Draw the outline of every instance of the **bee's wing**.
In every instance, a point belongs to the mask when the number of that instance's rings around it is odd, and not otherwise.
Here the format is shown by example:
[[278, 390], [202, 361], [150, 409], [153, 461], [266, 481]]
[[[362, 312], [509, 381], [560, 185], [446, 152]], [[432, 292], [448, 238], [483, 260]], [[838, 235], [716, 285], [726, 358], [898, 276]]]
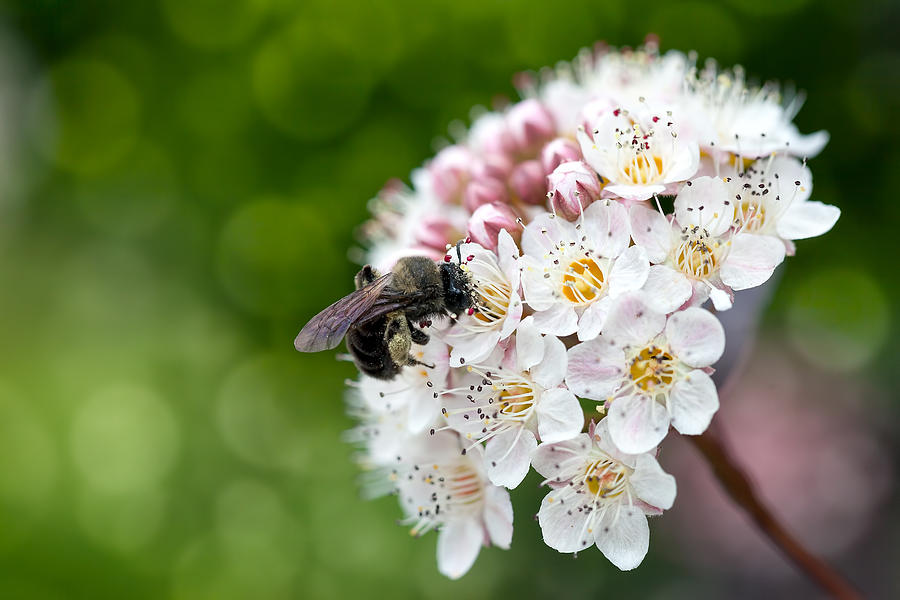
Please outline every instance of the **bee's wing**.
[[[368, 315], [390, 282], [392, 274], [388, 273], [376, 279], [371, 283], [330, 305], [310, 320], [295, 338], [294, 345], [299, 352], [315, 352], [331, 349], [338, 345], [352, 324], [365, 317], [370, 318], [375, 315]], [[380, 315], [390, 310], [378, 310]]]

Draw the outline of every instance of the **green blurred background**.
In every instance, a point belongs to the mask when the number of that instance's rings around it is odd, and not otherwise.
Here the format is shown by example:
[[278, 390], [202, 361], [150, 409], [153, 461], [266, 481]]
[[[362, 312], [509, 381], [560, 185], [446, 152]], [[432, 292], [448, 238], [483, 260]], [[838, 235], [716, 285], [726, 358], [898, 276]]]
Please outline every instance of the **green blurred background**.
[[[516, 526], [512, 551], [485, 550], [472, 572], [459, 582], [445, 581], [434, 569], [434, 535], [415, 541], [394, 521], [401, 515], [394, 499], [360, 501], [352, 450], [340, 438], [351, 423], [342, 408], [343, 381], [354, 369], [331, 354], [296, 355], [290, 342], [304, 320], [350, 288], [355, 227], [366, 218], [366, 202], [391, 177], [404, 177], [431, 154], [452, 120], [467, 119], [470, 107], [513, 95], [512, 74], [569, 59], [596, 40], [632, 46], [654, 31], [665, 48], [694, 49], [725, 64], [742, 63], [753, 76], [791, 81], [809, 93], [797, 122], [803, 132], [829, 129], [832, 142], [812, 164], [816, 199], [842, 207], [843, 215], [833, 233], [799, 244], [799, 256], [788, 261], [766, 323], [770, 344], [812, 374], [825, 373], [862, 390], [861, 423], [890, 461], [897, 457], [898, 316], [897, 228], [900, 221], [895, 179], [900, 171], [900, 8], [892, 1], [801, 0], [513, 2], [470, 0], [364, 2], [309, 0], [8, 0], [0, 4], [0, 490], [0, 598], [196, 598], [491, 597], [503, 594], [586, 597], [618, 593], [639, 597], [737, 596], [736, 580], [751, 598], [762, 588], [774, 596], [813, 593], [800, 579], [774, 581], [721, 569], [685, 566], [684, 535], [656, 533], [646, 562], [636, 573], [620, 574], [594, 551], [573, 560], [543, 547], [533, 517], [542, 494], [531, 478], [514, 495]], [[900, 525], [892, 496], [871, 509], [862, 540], [833, 557], [872, 596], [890, 596], [899, 576], [884, 564], [896, 564]]]

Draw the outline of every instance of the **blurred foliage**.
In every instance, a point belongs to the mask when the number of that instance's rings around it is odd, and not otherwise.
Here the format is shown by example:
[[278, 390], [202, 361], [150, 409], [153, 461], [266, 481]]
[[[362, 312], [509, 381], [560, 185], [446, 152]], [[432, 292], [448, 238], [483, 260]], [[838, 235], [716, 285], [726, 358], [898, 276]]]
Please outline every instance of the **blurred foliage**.
[[400, 512], [393, 499], [359, 501], [352, 451], [340, 438], [350, 422], [342, 410], [343, 381], [354, 369], [330, 355], [295, 355], [290, 340], [307, 317], [351, 288], [354, 228], [366, 218], [366, 202], [389, 177], [405, 176], [431, 154], [452, 120], [467, 120], [470, 107], [514, 95], [511, 75], [567, 59], [596, 40], [632, 46], [654, 31], [665, 49], [673, 47], [745, 66], [750, 74], [792, 82], [809, 94], [797, 121], [803, 132], [828, 128], [833, 140], [813, 165], [816, 198], [842, 207], [843, 217], [832, 234], [799, 244], [768, 317], [806, 358], [823, 368], [844, 370], [890, 391], [898, 387], [898, 291], [895, 242], [900, 207], [889, 187], [900, 168], [900, 49], [895, 45], [900, 16], [897, 3], [799, 0], [518, 2], [494, 0], [355, 2], [347, 0], [80, 0], [10, 0], [0, 5], [0, 286], [0, 560], [0, 596], [11, 598], [340, 598], [373, 594], [402, 598], [489, 597], [498, 594], [595, 596], [618, 591], [634, 596], [678, 597], [688, 575], [655, 547], [637, 574], [619, 574], [595, 552], [576, 561], [544, 548], [532, 519], [541, 494], [531, 478], [515, 496], [517, 526], [512, 551], [485, 550], [471, 573], [460, 582], [445, 581], [434, 569], [434, 535], [416, 541], [394, 523]]

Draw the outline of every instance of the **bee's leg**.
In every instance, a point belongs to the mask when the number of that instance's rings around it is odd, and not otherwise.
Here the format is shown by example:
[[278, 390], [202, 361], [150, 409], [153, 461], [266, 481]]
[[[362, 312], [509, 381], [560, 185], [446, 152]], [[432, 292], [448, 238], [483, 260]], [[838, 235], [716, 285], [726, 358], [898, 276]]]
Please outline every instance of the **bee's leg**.
[[385, 339], [390, 357], [393, 362], [398, 365], [404, 365], [409, 364], [409, 354], [412, 342], [412, 338], [407, 320], [402, 311], [397, 311], [389, 314], [385, 331]]
[[369, 265], [365, 265], [356, 275], [354, 279], [355, 283], [356, 289], [360, 289], [373, 282], [378, 277], [378, 273]]
[[417, 327], [407, 318], [407, 324], [410, 332], [411, 338], [413, 343], [420, 345], [425, 345], [430, 341], [430, 336], [421, 329]]

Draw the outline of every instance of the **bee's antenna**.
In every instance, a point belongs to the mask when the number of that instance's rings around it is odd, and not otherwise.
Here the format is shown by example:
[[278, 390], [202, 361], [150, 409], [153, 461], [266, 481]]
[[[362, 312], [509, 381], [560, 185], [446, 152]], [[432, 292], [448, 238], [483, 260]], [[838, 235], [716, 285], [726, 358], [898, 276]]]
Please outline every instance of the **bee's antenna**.
[[461, 239], [457, 242], [456, 248], [457, 250], [459, 264], [462, 265], [461, 248], [461, 244], [465, 241]]

